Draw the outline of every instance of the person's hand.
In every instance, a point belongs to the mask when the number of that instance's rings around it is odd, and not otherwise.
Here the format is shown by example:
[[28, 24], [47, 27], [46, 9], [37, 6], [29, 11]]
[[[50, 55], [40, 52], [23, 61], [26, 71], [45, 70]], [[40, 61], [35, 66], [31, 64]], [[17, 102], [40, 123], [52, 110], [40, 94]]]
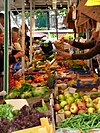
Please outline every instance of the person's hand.
[[54, 44], [57, 50], [62, 50], [63, 52], [64, 48], [64, 44], [59, 40], [57, 40], [52, 44]]
[[65, 59], [71, 59], [71, 54], [66, 52], [58, 51], [59, 52], [59, 56], [60, 55]]
[[73, 41], [72, 40], [68, 40], [68, 45], [69, 43], [72, 47]]
[[22, 52], [18, 52], [18, 53], [14, 55], [15, 59], [22, 57], [24, 57], [24, 53], [21, 51]]

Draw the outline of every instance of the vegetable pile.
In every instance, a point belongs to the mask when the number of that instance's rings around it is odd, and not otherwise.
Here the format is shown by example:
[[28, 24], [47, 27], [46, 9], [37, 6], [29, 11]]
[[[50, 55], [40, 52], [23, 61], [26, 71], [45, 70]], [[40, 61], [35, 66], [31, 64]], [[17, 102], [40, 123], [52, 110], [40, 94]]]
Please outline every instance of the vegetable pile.
[[83, 132], [81, 133], [86, 133], [87, 132], [88, 133], [89, 130], [97, 128], [100, 128], [100, 114], [94, 113], [96, 114], [89, 113], [91, 114], [80, 113], [82, 114], [76, 115], [71, 115], [71, 117], [69, 118], [65, 118], [67, 119], [62, 120], [60, 124], [57, 128], [64, 128], [74, 130], [78, 129], [79, 130]]
[[23, 83], [21, 86], [21, 88], [12, 88], [10, 92], [6, 98], [6, 99], [21, 98], [29, 98], [37, 96], [41, 96], [46, 95], [44, 94], [48, 91], [48, 87], [46, 86], [40, 87], [36, 87], [28, 83]]
[[20, 130], [24, 129], [29, 128], [40, 125], [40, 118], [44, 117], [48, 117], [46, 115], [35, 110], [25, 105], [26, 106], [23, 106], [21, 110], [19, 110], [18, 114], [14, 117], [13, 118], [11, 121], [9, 119], [5, 118], [1, 118], [0, 123], [0, 133], [12, 133], [14, 131]]
[[[18, 111], [17, 110], [13, 111], [13, 106], [9, 104], [0, 104], [0, 119], [5, 118], [6, 118], [11, 121], [12, 120], [13, 120], [14, 115], [17, 114]], [[0, 131], [1, 131], [1, 130], [0, 129]]]

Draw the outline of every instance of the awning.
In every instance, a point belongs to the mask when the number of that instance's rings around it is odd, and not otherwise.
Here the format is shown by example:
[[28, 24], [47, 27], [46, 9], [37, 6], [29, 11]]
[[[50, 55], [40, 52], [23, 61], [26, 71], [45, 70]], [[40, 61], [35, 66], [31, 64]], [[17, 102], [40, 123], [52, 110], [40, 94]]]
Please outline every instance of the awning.
[[82, 10], [81, 11], [82, 13], [88, 17], [89, 17], [98, 22], [100, 22], [100, 6], [94, 6], [90, 7], [84, 6]]
[[[78, 12], [79, 11], [84, 15], [91, 18], [92, 19], [96, 21], [100, 22], [100, 5], [98, 6], [89, 6], [89, 7], [84, 4], [88, 1], [86, 0], [81, 0], [77, 8]], [[84, 17], [84, 19], [85, 19], [85, 18]]]
[[81, 14], [78, 21], [77, 26], [78, 26], [82, 25], [88, 21], [89, 21], [90, 18], [82, 14]]

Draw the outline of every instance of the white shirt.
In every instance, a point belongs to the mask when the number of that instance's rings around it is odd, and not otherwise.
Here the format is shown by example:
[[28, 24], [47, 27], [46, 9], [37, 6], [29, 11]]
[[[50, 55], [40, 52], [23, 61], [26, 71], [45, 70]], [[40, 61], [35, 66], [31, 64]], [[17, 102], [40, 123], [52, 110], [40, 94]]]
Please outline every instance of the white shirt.
[[20, 50], [18, 51], [22, 50], [21, 45], [17, 42], [13, 43], [12, 44], [12, 49], [15, 50]]

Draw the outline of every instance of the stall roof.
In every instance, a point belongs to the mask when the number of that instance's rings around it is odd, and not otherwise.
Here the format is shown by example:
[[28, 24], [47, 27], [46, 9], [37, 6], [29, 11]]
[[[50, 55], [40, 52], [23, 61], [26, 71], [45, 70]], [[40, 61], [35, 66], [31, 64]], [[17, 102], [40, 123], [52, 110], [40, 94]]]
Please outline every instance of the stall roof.
[[82, 9], [82, 13], [96, 21], [100, 22], [100, 6], [94, 6], [92, 7], [85, 7]]
[[82, 25], [88, 21], [89, 21], [90, 18], [82, 14], [81, 14], [78, 21], [78, 25], [76, 26], [78, 26]]
[[[38, 8], [43, 9], [52, 8], [52, 0], [32, 0], [32, 7], [35, 9], [40, 9]], [[21, 1], [22, 0], [10, 0], [11, 5], [11, 9], [15, 9], [14, 7], [18, 8], [17, 9], [21, 9], [22, 8]], [[65, 7], [66, 9], [68, 1], [69, 0], [57, 0], [57, 8], [64, 8]], [[29, 9], [30, 5], [30, 0], [24, 0], [25, 2], [25, 8], [28, 9]], [[0, 9], [4, 9], [2, 8], [4, 7], [3, 0], [0, 0]]]
[[86, 16], [91, 18], [96, 21], [100, 22], [100, 6], [85, 6], [85, 4], [87, 0], [81, 0], [77, 8], [77, 10], [81, 11], [80, 12]]

